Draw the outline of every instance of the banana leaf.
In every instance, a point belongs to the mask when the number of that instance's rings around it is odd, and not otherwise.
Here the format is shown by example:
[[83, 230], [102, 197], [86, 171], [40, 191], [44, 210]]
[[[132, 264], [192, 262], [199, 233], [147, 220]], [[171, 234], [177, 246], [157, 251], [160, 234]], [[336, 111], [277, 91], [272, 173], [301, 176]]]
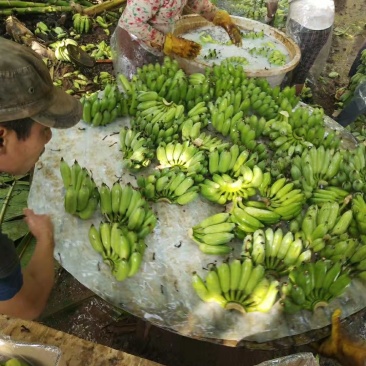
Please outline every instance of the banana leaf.
[[7, 175], [1, 175], [0, 196], [0, 205], [1, 209], [0, 214], [0, 222], [2, 233], [8, 235], [10, 239], [15, 242], [28, 233], [28, 228], [23, 219], [23, 208], [27, 207], [27, 201], [29, 190], [29, 182], [13, 179], [11, 183]]
[[36, 243], [36, 241], [33, 235], [29, 232], [22, 238], [22, 239], [16, 248], [16, 250], [20, 259], [21, 264], [22, 268], [26, 267], [26, 266], [29, 262], [33, 254]]

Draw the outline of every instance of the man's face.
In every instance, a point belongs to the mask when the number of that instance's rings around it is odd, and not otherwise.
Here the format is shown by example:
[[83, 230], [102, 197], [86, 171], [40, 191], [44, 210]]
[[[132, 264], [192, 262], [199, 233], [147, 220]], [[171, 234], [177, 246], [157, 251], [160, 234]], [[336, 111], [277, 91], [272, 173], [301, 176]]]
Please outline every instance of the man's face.
[[0, 171], [15, 175], [19, 175], [28, 173], [32, 169], [42, 153], [46, 144], [50, 141], [52, 134], [51, 129], [35, 122], [32, 126], [30, 136], [25, 140], [18, 140], [16, 133], [12, 131], [5, 130], [3, 137], [3, 146], [0, 155]]

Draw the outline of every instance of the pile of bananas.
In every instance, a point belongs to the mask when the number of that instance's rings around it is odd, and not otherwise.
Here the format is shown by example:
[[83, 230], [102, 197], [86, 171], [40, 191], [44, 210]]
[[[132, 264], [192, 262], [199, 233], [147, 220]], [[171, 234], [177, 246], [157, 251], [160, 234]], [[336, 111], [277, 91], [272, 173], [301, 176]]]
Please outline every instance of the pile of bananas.
[[185, 205], [195, 200], [198, 196], [199, 187], [195, 185], [195, 181], [194, 179], [178, 169], [176, 170], [164, 169], [156, 172], [146, 177], [140, 176], [138, 177], [137, 182], [142, 194], [147, 200], [154, 201], [164, 201], [173, 204]]
[[358, 194], [353, 197], [352, 204], [352, 209], [354, 221], [350, 223], [354, 227], [354, 231], [352, 232], [353, 236], [357, 237], [359, 235], [366, 235], [366, 203], [364, 198], [362, 194]]
[[340, 262], [333, 263], [325, 260], [319, 260], [314, 263], [305, 263], [289, 273], [289, 282], [284, 286], [282, 290], [285, 296], [282, 302], [285, 312], [292, 314], [304, 309], [312, 311], [320, 307], [324, 307], [335, 298], [343, 294], [345, 290], [351, 283], [351, 279], [347, 272], [343, 271], [342, 266]]
[[194, 146], [189, 144], [189, 141], [185, 141], [181, 143], [175, 141], [164, 145], [160, 145], [156, 150], [156, 155], [159, 162], [159, 168], [170, 168], [177, 167], [181, 170], [185, 172], [189, 175], [195, 174], [199, 175], [206, 174], [207, 170], [206, 166], [206, 162], [204, 153]]
[[262, 56], [268, 60], [268, 61], [271, 65], [282, 66], [286, 64], [287, 60], [287, 58], [285, 54], [278, 50], [273, 50], [272, 47], [264, 46], [258, 48], [257, 47], [251, 48], [248, 52], [253, 55], [258, 55]]
[[88, 234], [90, 243], [94, 250], [101, 255], [105, 263], [106, 263], [110, 266], [112, 274], [117, 281], [122, 281], [129, 277], [134, 276], [140, 268], [145, 250], [146, 246], [143, 239], [139, 238], [135, 232], [127, 230], [125, 227], [121, 227], [118, 223], [101, 222], [98, 230], [92, 223]]
[[296, 181], [303, 190], [308, 199], [311, 197], [314, 203], [320, 203], [325, 202], [321, 194], [319, 195], [315, 193], [322, 193], [316, 188], [322, 188], [327, 187], [329, 188], [334, 181], [333, 179], [339, 172], [343, 158], [343, 152], [339, 150], [324, 148], [324, 146], [320, 146], [317, 148], [314, 146], [309, 149], [303, 151], [301, 155], [295, 156], [292, 160], [291, 175], [293, 180]]
[[67, 48], [68, 44], [69, 45], [79, 46], [75, 40], [68, 38], [60, 40], [59, 40], [49, 45], [50, 48], [54, 50], [55, 56], [57, 60], [71, 62], [71, 61]]
[[242, 33], [242, 38], [247, 39], [264, 39], [264, 35], [265, 35], [263, 30], [259, 31], [246, 31]]
[[137, 171], [144, 167], [150, 166], [151, 160], [155, 155], [155, 151], [150, 140], [142, 136], [141, 132], [137, 132], [131, 129], [125, 127], [121, 129], [119, 134], [120, 148], [123, 153], [123, 165], [128, 169], [132, 171]]
[[63, 158], [61, 158], [60, 165], [60, 171], [65, 190], [66, 190], [64, 198], [64, 205], [65, 211], [84, 220], [90, 219], [94, 214], [97, 209], [99, 201], [99, 192], [91, 175], [86, 168], [80, 166], [76, 159], [71, 167]]
[[277, 280], [271, 280], [265, 277], [265, 271], [263, 266], [259, 265], [255, 266], [251, 260], [248, 258], [242, 262], [238, 259], [234, 259], [227, 263], [225, 262], [216, 267], [214, 265], [208, 272], [204, 280], [195, 272], [192, 277], [192, 283], [193, 287], [200, 299], [206, 302], [215, 302], [227, 310], [236, 310], [243, 313], [250, 312], [268, 312], [271, 308], [277, 299], [279, 283]]
[[284, 177], [277, 179], [272, 185], [270, 174], [265, 174], [259, 189], [261, 193], [261, 201], [266, 203], [266, 207], [281, 216], [282, 220], [289, 220], [299, 215], [306, 200], [306, 196], [300, 189], [295, 187], [295, 183], [288, 180]]
[[352, 208], [342, 213], [338, 203], [333, 201], [334, 202], [325, 202], [320, 208], [314, 204], [309, 206], [303, 216], [300, 227], [302, 236], [306, 247], [310, 247], [314, 252], [318, 252], [325, 248], [329, 240], [333, 237], [338, 237], [346, 233], [353, 218]]
[[342, 159], [339, 170], [332, 183], [343, 188], [348, 191], [357, 192], [366, 192], [366, 149], [365, 145], [361, 143], [354, 149], [342, 155]]
[[259, 229], [252, 233], [254, 234], [249, 234], [244, 238], [242, 248], [242, 256], [246, 257], [250, 257], [254, 264], [259, 265], [263, 265], [266, 270], [271, 273], [275, 273], [279, 277], [283, 276], [302, 264], [311, 260], [312, 253], [311, 250], [306, 250], [301, 239], [297, 237], [295, 238], [289, 230], [285, 235], [282, 229], [278, 227], [275, 231], [269, 226], [266, 230]]
[[138, 190], [134, 189], [130, 184], [123, 186], [123, 188], [117, 180], [110, 189], [104, 182], [99, 188], [101, 213], [107, 221], [112, 223], [116, 222], [121, 225], [126, 226], [128, 230], [136, 233], [138, 238], [142, 239], [152, 232], [157, 222], [157, 218], [146, 201]]
[[89, 33], [92, 27], [92, 20], [88, 15], [84, 15], [79, 13], [75, 13], [72, 18], [73, 22], [73, 27], [76, 33], [79, 34], [85, 34]]
[[229, 201], [233, 201], [238, 198], [247, 198], [255, 195], [259, 186], [262, 182], [263, 172], [256, 164], [252, 169], [245, 165], [241, 166], [241, 174], [237, 177], [233, 178], [229, 175], [224, 173], [216, 174], [218, 173], [213, 174], [211, 179], [206, 179], [200, 184], [201, 190], [201, 194], [210, 201], [225, 205]]
[[119, 91], [116, 84], [107, 84], [101, 97], [100, 97], [98, 91], [89, 96], [80, 100], [83, 106], [83, 112], [82, 119], [87, 123], [94, 127], [103, 126], [107, 125], [115, 121], [119, 117], [127, 115], [127, 101]]
[[193, 227], [189, 230], [189, 237], [197, 243], [202, 253], [209, 254], [223, 255], [228, 254], [232, 251], [231, 247], [227, 245], [235, 236], [234, 232], [235, 224], [229, 221], [230, 215], [229, 213], [219, 213], [206, 218], [197, 225]]

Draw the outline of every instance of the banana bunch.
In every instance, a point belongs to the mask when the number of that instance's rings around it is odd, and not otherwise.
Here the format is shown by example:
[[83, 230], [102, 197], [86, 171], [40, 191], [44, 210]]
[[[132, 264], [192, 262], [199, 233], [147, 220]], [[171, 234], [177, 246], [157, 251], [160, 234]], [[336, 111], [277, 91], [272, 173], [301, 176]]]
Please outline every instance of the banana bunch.
[[243, 38], [246, 39], [264, 39], [264, 31], [262, 30], [260, 31], [245, 31], [242, 35]]
[[56, 41], [49, 45], [50, 48], [54, 50], [56, 59], [62, 61], [71, 62], [71, 60], [68, 53], [67, 47], [69, 44], [72, 45], [78, 46], [77, 42], [75, 40], [68, 38], [65, 39]]
[[312, 203], [319, 205], [317, 206], [322, 206], [325, 202], [334, 201], [334, 202], [338, 202], [339, 204], [346, 203], [352, 198], [352, 195], [347, 191], [341, 188], [333, 186], [325, 186], [323, 189], [319, 188], [317, 188], [313, 191], [311, 196], [309, 200], [311, 204]]
[[96, 47], [90, 52], [90, 56], [94, 58], [96, 60], [100, 60], [107, 59], [111, 60], [112, 58], [112, 53], [110, 45], [108, 44], [107, 44], [104, 40], [95, 45]]
[[79, 34], [85, 34], [89, 33], [92, 27], [92, 19], [87, 15], [83, 15], [79, 13], [75, 13], [72, 18], [73, 22], [73, 27], [76, 33]]
[[267, 57], [270, 64], [278, 66], [282, 66], [286, 64], [287, 63], [286, 56], [284, 53], [278, 50], [273, 50], [269, 52]]
[[239, 143], [239, 142], [251, 150], [257, 145], [250, 141], [256, 140], [262, 136], [266, 123], [266, 119], [263, 117], [257, 117], [255, 114], [245, 117], [241, 120], [237, 122], [236, 126], [236, 130], [230, 131], [230, 136], [231, 140], [235, 143]]
[[103, 91], [102, 97], [100, 97], [98, 92], [94, 93], [88, 97], [82, 98], [83, 112], [82, 119], [93, 127], [104, 126], [114, 122], [117, 118], [127, 114], [127, 102], [119, 91], [116, 84], [107, 84]]
[[138, 185], [142, 194], [147, 200], [154, 201], [164, 201], [173, 204], [185, 205], [195, 200], [198, 196], [199, 187], [195, 185], [195, 180], [181, 171], [176, 169], [164, 169], [145, 177], [139, 176], [137, 180]]
[[195, 146], [190, 144], [189, 141], [185, 141], [182, 143], [174, 142], [164, 145], [160, 145], [156, 150], [156, 155], [159, 162], [160, 168], [173, 167], [179, 167], [183, 171], [189, 174], [205, 174], [207, 170], [205, 156], [203, 152], [198, 150]]
[[184, 120], [181, 125], [181, 136], [183, 141], [187, 140], [201, 150], [210, 152], [216, 150], [221, 151], [226, 148], [230, 146], [230, 142], [225, 142], [221, 139], [208, 133], [202, 132], [201, 133], [201, 129], [206, 125], [206, 121], [202, 121], [200, 115], [199, 118], [189, 118]]
[[366, 203], [364, 199], [363, 194], [357, 194], [353, 196], [352, 205], [352, 209], [354, 220], [356, 225], [356, 235], [358, 236], [357, 234], [366, 235], [366, 220], [365, 222], [366, 214]]
[[51, 31], [51, 30], [44, 22], [40, 21], [41, 22], [37, 22], [35, 28], [34, 33], [41, 38], [43, 37], [47, 37], [48, 39], [49, 34]]
[[349, 191], [360, 192], [366, 193], [366, 158], [365, 160], [366, 149], [364, 144], [359, 144], [355, 149], [344, 155], [344, 159], [341, 164], [340, 170], [336, 176], [334, 177], [338, 184], [336, 184]]
[[160, 97], [158, 93], [154, 91], [140, 91], [137, 95], [137, 99], [138, 103], [136, 116], [141, 117], [145, 120], [153, 124], [157, 122], [161, 122], [170, 126], [174, 123], [173, 122], [183, 116], [185, 109], [183, 105], [177, 105], [173, 102], [169, 102], [164, 98]]
[[353, 275], [356, 275], [363, 280], [366, 280], [366, 246], [364, 241], [363, 239], [363, 243], [359, 245], [353, 254], [349, 259], [348, 263], [346, 263], [346, 267], [348, 267]]
[[102, 215], [106, 218], [109, 223], [117, 222], [127, 227], [128, 230], [136, 233], [138, 238], [144, 239], [154, 228], [157, 222], [157, 218], [140, 192], [135, 189], [129, 184], [122, 187], [119, 182], [115, 182], [111, 189], [104, 183], [99, 187], [100, 199], [100, 207]]
[[64, 187], [66, 190], [64, 200], [64, 205], [65, 211], [84, 220], [90, 219], [97, 209], [99, 201], [99, 192], [90, 174], [86, 168], [80, 166], [78, 162], [75, 160], [72, 166], [68, 165], [66, 161], [61, 157], [60, 166], [60, 171]]
[[214, 85], [214, 91], [212, 99], [216, 99], [223, 96], [226, 92], [235, 91], [244, 83], [249, 82], [249, 78], [247, 77], [245, 72], [243, 66], [239, 64], [233, 65], [233, 63], [228, 63], [222, 62], [218, 65], [214, 65], [210, 70], [206, 70], [206, 74], [209, 78], [211, 82], [211, 85]]
[[353, 211], [350, 209], [342, 213], [341, 212], [338, 202], [331, 201], [323, 204], [320, 208], [314, 204], [309, 206], [303, 217], [301, 225], [301, 231], [304, 241], [305, 246], [311, 248], [314, 252], [318, 252], [325, 248], [328, 240], [333, 237], [338, 237], [346, 233], [353, 218]]
[[292, 161], [292, 159], [289, 155], [280, 156], [276, 155], [275, 159], [271, 160], [267, 158], [267, 160], [266, 164], [269, 165], [268, 170], [269, 170], [272, 177], [276, 178], [283, 177], [290, 169]]
[[227, 63], [233, 63], [234, 65], [236, 64], [240, 64], [244, 66], [249, 64], [249, 62], [246, 57], [240, 56], [233, 56], [225, 58], [222, 62]]
[[318, 148], [312, 147], [308, 150], [304, 150], [301, 156], [295, 156], [292, 161], [291, 175], [294, 180], [299, 182], [307, 198], [310, 198], [314, 189], [328, 186], [328, 183], [336, 176], [340, 169], [341, 163], [343, 159], [343, 154], [340, 150], [326, 149], [321, 146]]
[[135, 171], [145, 167], [149, 166], [151, 162], [155, 155], [155, 151], [152, 147], [151, 141], [146, 138], [142, 136], [142, 134], [131, 129], [123, 126], [119, 133], [120, 149], [123, 154], [123, 164], [127, 169]]
[[278, 179], [271, 185], [271, 179], [268, 174], [265, 174], [259, 189], [262, 197], [261, 200], [266, 202], [267, 208], [280, 215], [282, 220], [290, 220], [297, 216], [302, 210], [302, 208], [306, 200], [305, 196], [301, 189], [295, 189], [295, 182], [287, 182], [287, 178], [283, 177]]
[[117, 281], [122, 281], [135, 275], [139, 270], [141, 266], [146, 246], [143, 239], [139, 238], [134, 232], [130, 231], [116, 223], [101, 222], [98, 229], [92, 224], [88, 232], [89, 241], [93, 249], [102, 256], [103, 260], [111, 267], [112, 274]]
[[210, 152], [208, 158], [209, 159], [208, 166], [208, 170], [211, 175], [216, 174], [221, 174], [226, 173], [234, 177], [239, 177], [242, 172], [242, 167], [248, 163], [251, 159], [250, 152], [247, 150], [240, 151], [239, 145], [234, 144], [228, 149], [224, 149], [220, 151], [216, 149]]
[[102, 28], [103, 28], [104, 32], [108, 35], [110, 35], [109, 27], [113, 24], [111, 23], [107, 23], [106, 19], [103, 17], [99, 15], [95, 18], [95, 22]]
[[241, 174], [238, 178], [233, 178], [229, 175], [224, 173], [216, 173], [212, 175], [212, 180], [206, 178], [201, 185], [201, 194], [210, 201], [220, 204], [224, 204], [228, 201], [232, 201], [238, 198], [247, 198], [255, 195], [257, 191], [257, 187], [261, 184], [263, 173], [261, 169], [256, 165], [252, 169], [245, 165], [241, 169]]
[[285, 297], [283, 301], [284, 311], [287, 313], [293, 314], [303, 309], [313, 311], [320, 307], [326, 306], [337, 297], [342, 295], [351, 282], [349, 275], [343, 270], [340, 262], [333, 263], [325, 260], [319, 260], [314, 263], [306, 263], [295, 269], [289, 273], [289, 282], [283, 290]]
[[326, 246], [318, 253], [320, 258], [324, 258], [329, 260], [333, 262], [341, 261], [342, 264], [349, 265], [348, 262], [353, 256], [360, 248], [360, 243], [357, 239], [349, 237], [347, 233], [334, 237], [327, 241]]
[[[266, 226], [274, 224], [279, 222], [281, 218], [279, 214], [269, 210], [265, 207], [260, 208], [258, 207], [245, 206], [244, 202], [239, 204], [237, 200], [230, 211], [230, 221], [234, 222], [237, 226], [236, 233], [237, 237], [243, 239], [246, 234], [252, 233]], [[247, 201], [248, 204], [251, 201]]]
[[116, 84], [116, 80], [114, 75], [108, 72], [104, 71], [100, 71], [99, 74], [96, 74], [93, 79], [93, 82], [98, 85], [100, 85], [100, 88], [103, 89], [109, 84]]
[[290, 231], [284, 234], [281, 228], [277, 228], [275, 231], [270, 227], [263, 229], [259, 229], [252, 233], [245, 236], [242, 247], [242, 256], [251, 258], [254, 264], [263, 265], [267, 271], [274, 272], [279, 276], [281, 276], [288, 273], [296, 267], [311, 260], [312, 252], [305, 249], [301, 239], [293, 236], [293, 235]]
[[264, 275], [264, 268], [260, 265], [254, 266], [252, 261], [247, 258], [242, 263], [239, 259], [234, 259], [229, 262], [225, 262], [217, 266], [214, 266], [209, 270], [204, 281], [197, 273], [193, 273], [192, 280], [192, 285], [195, 291], [202, 301], [209, 302], [215, 302], [227, 310], [236, 310], [243, 313], [250, 312], [267, 312], [270, 310], [277, 299], [279, 282], [275, 280], [269, 280]]
[[190, 229], [188, 233], [189, 237], [198, 244], [200, 251], [206, 254], [223, 255], [228, 254], [232, 251], [231, 247], [227, 245], [235, 236], [234, 231], [235, 223], [229, 222], [230, 213], [217, 213], [205, 219]]

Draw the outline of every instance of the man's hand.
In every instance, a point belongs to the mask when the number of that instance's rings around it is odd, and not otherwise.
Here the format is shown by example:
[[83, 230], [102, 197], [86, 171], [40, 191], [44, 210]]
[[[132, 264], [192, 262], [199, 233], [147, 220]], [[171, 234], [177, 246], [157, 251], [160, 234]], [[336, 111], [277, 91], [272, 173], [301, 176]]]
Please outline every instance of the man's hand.
[[40, 214], [35, 214], [33, 210], [27, 208], [23, 210], [25, 217], [24, 219], [28, 226], [30, 231], [36, 239], [40, 242], [48, 242], [46, 243], [53, 242], [53, 236], [54, 230], [53, 225], [51, 219], [48, 215]]
[[176, 37], [169, 32], [166, 36], [163, 49], [163, 52], [167, 55], [175, 54], [184, 58], [193, 59], [199, 54], [201, 49], [201, 45], [197, 43], [180, 37]]
[[220, 26], [225, 29], [229, 36], [232, 42], [237, 46], [241, 46], [242, 44], [242, 37], [239, 29], [233, 22], [230, 16], [226, 11], [222, 10], [218, 10], [215, 15], [213, 22], [215, 25]]

